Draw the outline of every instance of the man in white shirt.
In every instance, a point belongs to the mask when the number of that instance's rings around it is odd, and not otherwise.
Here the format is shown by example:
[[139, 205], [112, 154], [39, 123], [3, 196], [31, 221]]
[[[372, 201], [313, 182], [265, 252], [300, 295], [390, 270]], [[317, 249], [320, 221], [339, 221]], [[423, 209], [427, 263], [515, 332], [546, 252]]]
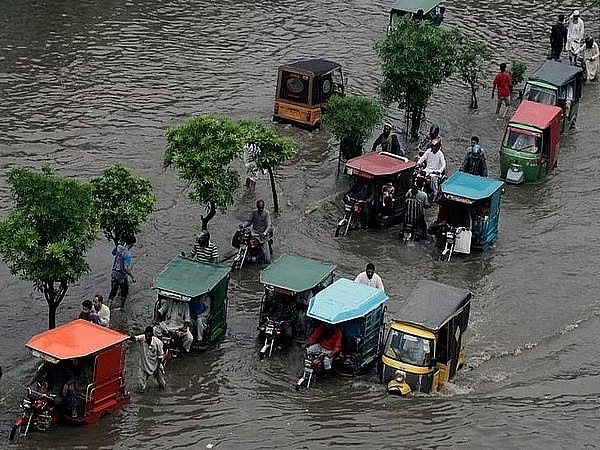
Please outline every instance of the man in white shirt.
[[145, 392], [147, 384], [147, 379], [151, 376], [155, 377], [160, 388], [164, 390], [166, 383], [164, 365], [164, 360], [165, 356], [162, 341], [153, 335], [153, 326], [147, 326], [143, 334], [137, 335], [130, 334], [130, 340], [139, 343], [139, 349], [138, 383], [140, 392]]
[[431, 176], [431, 187], [435, 197], [438, 193], [439, 185], [438, 181], [440, 176], [443, 174], [446, 168], [446, 163], [445, 158], [441, 149], [441, 139], [439, 137], [432, 139], [431, 147], [427, 149], [423, 155], [418, 159], [417, 164], [422, 165], [425, 161], [426, 165], [425, 170], [426, 175]]
[[373, 263], [368, 263], [366, 266], [366, 270], [357, 275], [354, 281], [358, 282], [362, 284], [370, 286], [384, 291], [384, 287], [381, 279], [379, 275], [375, 273], [375, 267]]
[[106, 305], [103, 304], [103, 295], [96, 294], [93, 299], [92, 303], [93, 303], [94, 310], [99, 320], [98, 321], [100, 325], [105, 327], [109, 327], [110, 319], [110, 308]]
[[566, 48], [569, 52], [570, 63], [573, 64], [578, 52], [582, 44], [583, 44], [585, 29], [583, 20], [580, 18], [580, 14], [578, 10], [575, 10], [571, 16], [567, 26], [567, 39]]

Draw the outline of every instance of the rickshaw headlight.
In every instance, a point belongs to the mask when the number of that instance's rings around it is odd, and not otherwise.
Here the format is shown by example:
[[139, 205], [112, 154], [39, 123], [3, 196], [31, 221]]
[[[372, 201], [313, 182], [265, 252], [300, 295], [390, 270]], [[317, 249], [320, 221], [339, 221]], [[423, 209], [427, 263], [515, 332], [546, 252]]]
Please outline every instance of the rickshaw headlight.
[[405, 380], [406, 379], [405, 374], [404, 372], [398, 370], [395, 374], [395, 381], [399, 383], [403, 383]]

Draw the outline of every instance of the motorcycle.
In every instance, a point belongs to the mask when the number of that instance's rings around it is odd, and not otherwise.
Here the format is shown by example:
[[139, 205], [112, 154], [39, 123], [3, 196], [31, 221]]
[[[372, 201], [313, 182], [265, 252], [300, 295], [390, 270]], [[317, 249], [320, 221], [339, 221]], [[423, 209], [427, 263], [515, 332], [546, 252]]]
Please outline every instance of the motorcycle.
[[585, 43], [581, 41], [574, 41], [569, 44], [569, 60], [570, 64], [583, 68], [584, 63], [583, 52], [585, 47]]
[[53, 422], [57, 422], [61, 413], [58, 410], [55, 403], [56, 395], [47, 393], [47, 386], [38, 383], [35, 390], [30, 387], [27, 388], [27, 394], [22, 400], [20, 405], [23, 411], [22, 415], [16, 419], [11, 428], [9, 435], [10, 441], [25, 437], [31, 429], [43, 432], [47, 431], [51, 426]]
[[344, 217], [338, 223], [335, 233], [335, 237], [346, 236], [351, 229], [357, 229], [360, 227], [362, 219], [362, 214], [365, 214], [364, 209], [364, 202], [355, 198], [348, 194], [344, 195]]
[[316, 374], [322, 373], [324, 370], [324, 363], [325, 353], [320, 353], [318, 354], [305, 354], [304, 359], [304, 364], [303, 373], [297, 382], [295, 388], [297, 392], [304, 384], [306, 384], [307, 389], [309, 388], [313, 378]]
[[444, 248], [440, 255], [440, 261], [450, 261], [455, 249], [456, 242], [462, 232], [467, 229], [464, 227], [455, 227], [448, 225], [442, 232], [442, 237], [444, 241]]
[[[424, 163], [415, 169], [413, 181], [413, 186], [423, 186], [423, 190], [428, 196], [430, 202], [434, 201], [434, 192], [432, 186], [432, 173], [427, 174]], [[447, 178], [447, 177], [444, 171], [442, 174], [438, 174], [438, 190], [443, 183]]]
[[238, 249], [238, 250], [233, 260], [232, 267], [233, 270], [240, 270], [248, 259], [252, 262], [264, 262], [263, 245], [269, 245], [269, 251], [272, 256], [272, 242], [273, 244], [272, 234], [268, 235], [261, 235], [253, 234], [251, 229], [248, 227], [241, 227], [235, 234], [232, 240], [232, 246]]
[[284, 332], [284, 321], [275, 321], [267, 317], [266, 321], [260, 326], [258, 328], [265, 336], [264, 343], [259, 352], [259, 357], [262, 361], [266, 356], [270, 357], [276, 342], [280, 340]]

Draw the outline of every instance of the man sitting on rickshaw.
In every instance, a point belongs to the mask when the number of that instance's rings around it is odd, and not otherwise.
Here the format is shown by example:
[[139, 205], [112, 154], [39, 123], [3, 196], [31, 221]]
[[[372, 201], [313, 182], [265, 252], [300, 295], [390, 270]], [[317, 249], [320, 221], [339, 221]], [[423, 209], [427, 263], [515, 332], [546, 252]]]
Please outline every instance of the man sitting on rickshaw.
[[188, 303], [167, 298], [162, 300], [162, 304], [158, 311], [161, 320], [154, 326], [154, 334], [159, 337], [164, 334], [177, 336], [180, 339], [182, 339], [182, 345], [185, 351], [189, 353], [193, 340], [193, 336], [190, 329], [191, 318], [190, 315], [190, 308]]
[[208, 324], [208, 320], [210, 315], [211, 299], [210, 294], [207, 293], [198, 298], [191, 300], [189, 304], [189, 308], [191, 317], [194, 321], [196, 328], [196, 338], [198, 343], [202, 343], [204, 341], [204, 337]]
[[331, 370], [333, 358], [339, 354], [342, 349], [342, 342], [343, 334], [341, 328], [328, 323], [321, 322], [319, 325], [308, 338], [306, 344], [306, 354], [315, 356], [320, 354], [324, 354], [323, 366], [325, 370]]
[[44, 362], [34, 376], [32, 383], [42, 384], [46, 384], [48, 393], [55, 396], [54, 401], [55, 404], [71, 411], [71, 418], [78, 418], [77, 405], [77, 400], [75, 386], [75, 373], [73, 363], [69, 360], [62, 360], [55, 364]]

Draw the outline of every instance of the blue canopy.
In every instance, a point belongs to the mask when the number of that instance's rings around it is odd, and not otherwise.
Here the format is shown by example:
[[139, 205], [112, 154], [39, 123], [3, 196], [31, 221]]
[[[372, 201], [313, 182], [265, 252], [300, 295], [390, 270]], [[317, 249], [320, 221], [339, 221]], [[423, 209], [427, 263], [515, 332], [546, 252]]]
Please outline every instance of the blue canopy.
[[332, 324], [336, 324], [364, 316], [368, 313], [374, 310], [384, 303], [389, 298], [386, 293], [378, 289], [346, 279], [342, 278], [337, 280], [329, 286], [315, 295], [310, 301], [307, 315], [312, 318]]
[[489, 197], [503, 187], [503, 182], [495, 179], [473, 175], [459, 171], [456, 172], [442, 184], [441, 189], [444, 194], [448, 194], [472, 200], [480, 200]]

